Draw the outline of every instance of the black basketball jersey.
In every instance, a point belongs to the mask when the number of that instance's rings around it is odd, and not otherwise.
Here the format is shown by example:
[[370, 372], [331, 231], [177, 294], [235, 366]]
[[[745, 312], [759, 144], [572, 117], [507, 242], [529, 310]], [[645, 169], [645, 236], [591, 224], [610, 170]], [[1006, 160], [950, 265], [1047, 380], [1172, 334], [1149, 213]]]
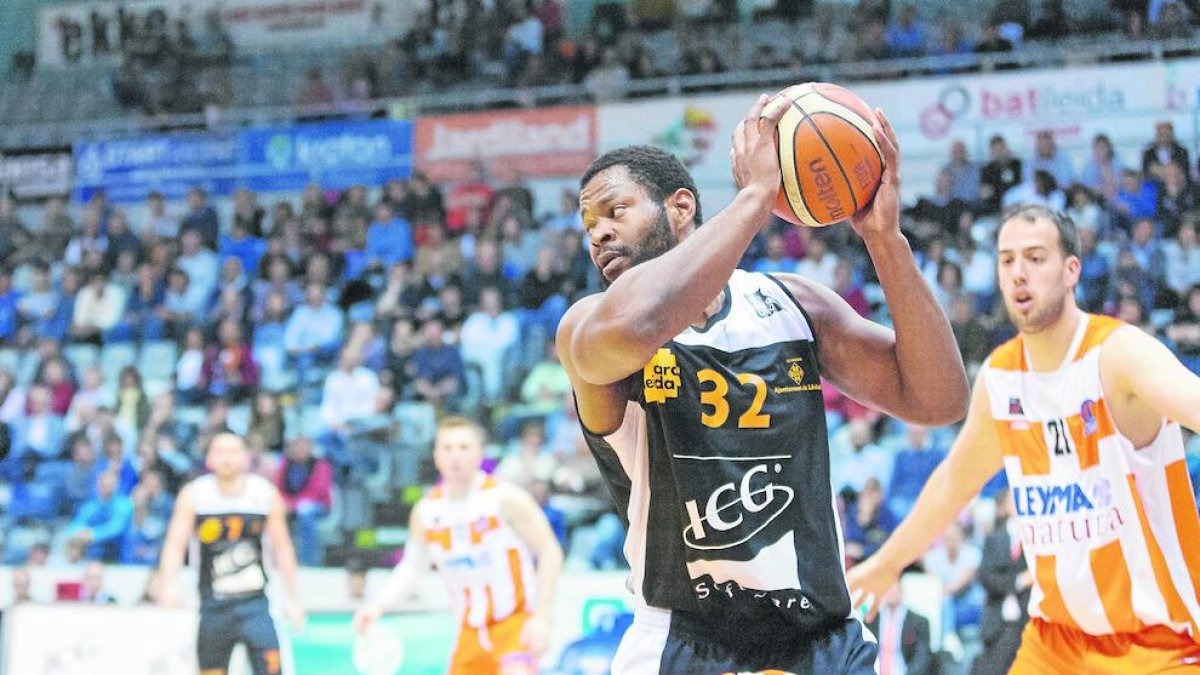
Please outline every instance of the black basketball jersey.
[[770, 275], [735, 271], [725, 289], [723, 306], [703, 328], [689, 327], [657, 351], [643, 371], [630, 378], [630, 400], [621, 429], [603, 438], [584, 431], [628, 528], [625, 551], [631, 565], [630, 589], [650, 606], [698, 614], [718, 625], [788, 625], [803, 631], [842, 622], [851, 612], [844, 572], [841, 532], [830, 483], [829, 452], [816, 339], [806, 315], [790, 293]]
[[263, 537], [266, 521], [274, 500], [275, 487], [258, 475], [246, 475], [243, 493], [233, 496], [222, 493], [214, 476], [206, 475], [195, 480], [192, 487], [195, 506], [195, 558], [199, 564], [198, 579], [202, 602], [204, 606], [264, 596], [267, 580], [263, 562], [264, 554]]

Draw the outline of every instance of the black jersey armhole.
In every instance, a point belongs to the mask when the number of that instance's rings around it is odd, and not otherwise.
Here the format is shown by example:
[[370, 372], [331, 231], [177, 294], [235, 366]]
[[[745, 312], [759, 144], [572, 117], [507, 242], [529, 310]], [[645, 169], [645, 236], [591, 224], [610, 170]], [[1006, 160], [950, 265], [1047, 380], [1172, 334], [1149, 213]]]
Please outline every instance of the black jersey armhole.
[[803, 306], [795, 297], [781, 280], [777, 278], [774, 274], [763, 272], [762, 274], [776, 284], [784, 294], [801, 313], [812, 335], [812, 347], [814, 356], [817, 362], [818, 371], [824, 372], [820, 359], [820, 342], [818, 332], [815, 324], [808, 313]]

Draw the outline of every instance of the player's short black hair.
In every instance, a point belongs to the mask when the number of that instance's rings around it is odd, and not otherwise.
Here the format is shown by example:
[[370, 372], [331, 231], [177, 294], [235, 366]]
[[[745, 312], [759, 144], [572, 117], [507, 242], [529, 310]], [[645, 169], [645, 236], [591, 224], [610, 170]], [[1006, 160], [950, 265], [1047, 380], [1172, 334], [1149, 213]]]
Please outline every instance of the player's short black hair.
[[672, 154], [655, 146], [635, 145], [621, 148], [607, 152], [592, 162], [580, 179], [580, 190], [596, 175], [614, 166], [623, 166], [638, 184], [642, 186], [659, 205], [680, 188], [688, 189], [696, 198], [694, 220], [696, 226], [703, 223], [698, 190], [690, 173], [680, 160]]
[[[1004, 211], [1000, 219], [1001, 224], [1015, 218], [1019, 218], [1031, 222], [1039, 218], [1044, 218], [1052, 222], [1058, 230], [1060, 247], [1065, 257], [1074, 256], [1078, 258], [1081, 254], [1081, 247], [1077, 228], [1072, 219], [1063, 213], [1039, 204], [1026, 203], [1013, 205]], [[998, 238], [1000, 227], [997, 231]]]

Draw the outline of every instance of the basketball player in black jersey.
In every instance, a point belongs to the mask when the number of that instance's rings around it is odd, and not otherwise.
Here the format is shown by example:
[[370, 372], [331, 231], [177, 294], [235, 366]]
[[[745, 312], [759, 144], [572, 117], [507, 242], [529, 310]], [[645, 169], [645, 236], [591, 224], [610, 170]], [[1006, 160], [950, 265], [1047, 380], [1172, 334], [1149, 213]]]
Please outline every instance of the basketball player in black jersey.
[[770, 215], [781, 179], [772, 137], [787, 100], [763, 97], [756, 102], [733, 136], [732, 164], [739, 191], [731, 203], [702, 228], [697, 190], [686, 169], [671, 155], [647, 146], [618, 149], [597, 159], [581, 179], [580, 207], [592, 258], [608, 288], [576, 303], [560, 323], [556, 344], [573, 385], [586, 437], [628, 527], [626, 547], [638, 609], [613, 663], [613, 673], [718, 673], [766, 670], [819, 674], [875, 672], [876, 642], [852, 614], [844, 575], [841, 534], [831, 489], [821, 377], [861, 402], [907, 421], [940, 426], [962, 419], [969, 398], [965, 373], [948, 321], [921, 276], [900, 226], [897, 138], [881, 112], [874, 133], [882, 149], [885, 169], [878, 195], [850, 224], [864, 241], [888, 301], [896, 331], [861, 318], [833, 291], [799, 276], [754, 274], [735, 270], [740, 259]]
[[194, 540], [193, 559], [199, 566], [200, 617], [197, 640], [198, 663], [201, 675], [225, 675], [236, 643], [244, 643], [255, 675], [277, 675], [290, 673], [290, 655], [282, 649], [266, 595], [267, 580], [264, 563], [264, 537], [271, 550], [286, 592], [285, 613], [297, 632], [304, 625], [304, 613], [298, 600], [297, 563], [287, 526], [284, 503], [273, 484], [249, 472], [250, 455], [242, 438], [225, 432], [212, 438], [206, 453], [206, 465], [211, 473], [194, 480], [180, 491], [162, 551], [160, 565], [164, 606], [180, 605], [177, 577], [189, 542]]

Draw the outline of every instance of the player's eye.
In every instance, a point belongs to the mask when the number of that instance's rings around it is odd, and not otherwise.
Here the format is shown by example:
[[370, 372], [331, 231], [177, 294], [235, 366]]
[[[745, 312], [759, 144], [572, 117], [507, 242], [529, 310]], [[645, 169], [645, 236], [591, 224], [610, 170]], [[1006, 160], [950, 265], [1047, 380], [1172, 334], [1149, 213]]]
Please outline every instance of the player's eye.
[[621, 217], [626, 210], [627, 207], [624, 205], [616, 205], [611, 209], [612, 217], [617, 218]]

